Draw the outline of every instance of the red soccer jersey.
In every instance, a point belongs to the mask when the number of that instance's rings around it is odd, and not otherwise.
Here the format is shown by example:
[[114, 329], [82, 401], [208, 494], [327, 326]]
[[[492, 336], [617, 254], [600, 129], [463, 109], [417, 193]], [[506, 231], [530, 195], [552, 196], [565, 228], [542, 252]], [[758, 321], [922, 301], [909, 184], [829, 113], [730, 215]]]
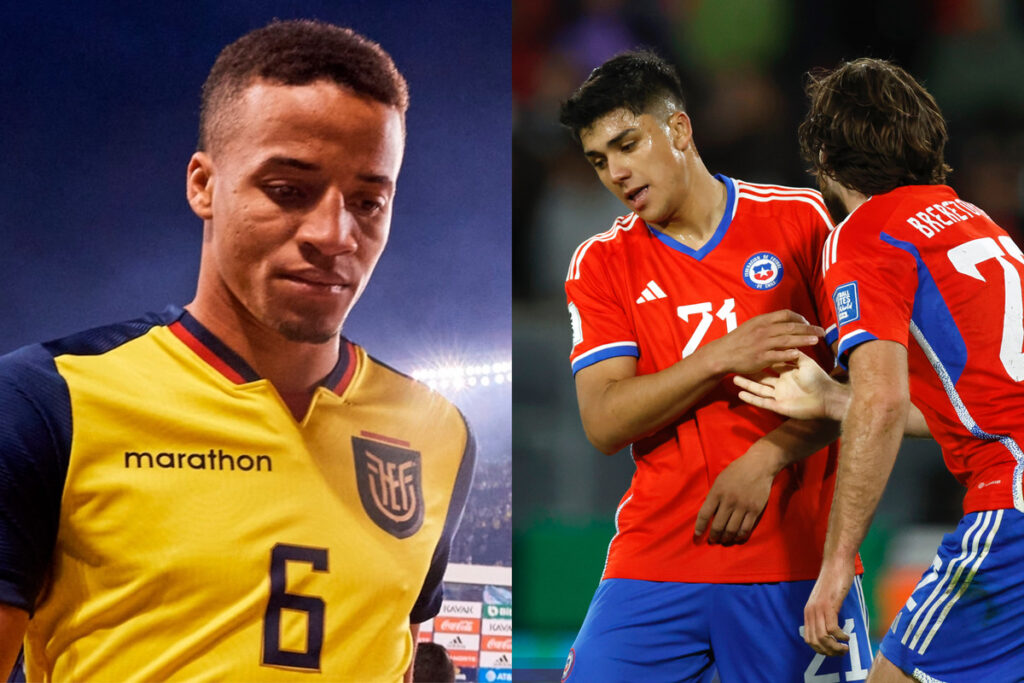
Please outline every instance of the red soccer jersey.
[[[619, 219], [610, 230], [585, 241], [573, 255], [566, 286], [573, 331], [572, 371], [614, 356], [637, 356], [637, 375], [659, 372], [756, 315], [787, 308], [826, 328], [831, 324], [831, 308], [822, 285], [819, 254], [831, 226], [821, 195], [813, 190], [751, 184], [717, 176], [728, 188], [727, 207], [713, 238], [699, 250], [692, 250], [646, 225], [635, 213]], [[637, 472], [616, 513], [617, 532], [610, 545], [603, 578], [628, 578], [661, 581], [739, 583], [813, 579], [818, 574], [834, 484], [835, 450], [826, 449], [778, 474], [761, 520], [746, 544], [727, 547], [692, 540], [696, 516], [716, 476], [756, 441], [781, 423], [781, 417], [741, 402], [730, 375], [669, 426], [631, 445]], [[821, 364], [831, 368], [833, 358], [824, 343], [812, 350]]]
[[960, 198], [947, 186], [906, 186], [872, 198], [855, 210], [830, 236], [823, 251], [823, 267], [840, 326], [840, 362], [844, 363], [853, 347], [874, 339], [896, 341], [908, 348], [910, 398], [925, 416], [931, 432], [942, 448], [947, 468], [969, 489], [964, 500], [964, 512], [1014, 507], [1024, 512], [1021, 482], [1024, 454], [1020, 446], [1024, 437], [1024, 334], [1021, 280], [1024, 273], [1024, 256], [1017, 244], [980, 209]]

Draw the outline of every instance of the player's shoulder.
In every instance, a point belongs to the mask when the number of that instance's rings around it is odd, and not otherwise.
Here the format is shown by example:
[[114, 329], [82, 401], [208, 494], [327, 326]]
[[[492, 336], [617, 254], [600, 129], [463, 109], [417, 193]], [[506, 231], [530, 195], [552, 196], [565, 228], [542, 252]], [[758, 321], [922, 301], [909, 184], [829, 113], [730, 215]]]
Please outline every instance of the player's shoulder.
[[52, 354], [41, 344], [31, 344], [0, 356], [0, 403], [5, 404], [10, 400], [30, 396], [42, 388], [55, 384], [59, 385], [62, 381], [56, 369]]
[[456, 405], [422, 380], [408, 374], [371, 355], [361, 346], [348, 342], [354, 349], [358, 359], [358, 378], [353, 380], [359, 387], [353, 395], [346, 394], [348, 401], [354, 401], [388, 411], [392, 420], [410, 433], [429, 433], [439, 443], [451, 444], [455, 448], [444, 448], [449, 453], [467, 463], [470, 468], [475, 457], [475, 439], [469, 423]]
[[133, 319], [95, 327], [60, 338], [42, 343], [41, 346], [54, 357], [64, 355], [87, 356], [107, 353], [126, 343], [144, 335], [155, 327], [168, 325], [177, 320], [185, 313], [179, 306], [170, 306], [158, 313], [148, 313]]
[[872, 196], [864, 205], [868, 210], [863, 213], [876, 223], [881, 219], [887, 219], [889, 223], [904, 227], [912, 227], [927, 234], [929, 226], [940, 230], [951, 225], [977, 217], [989, 217], [983, 210], [971, 203], [960, 198], [952, 188], [946, 185], [909, 185], [899, 187], [881, 195]]
[[903, 187], [886, 193], [871, 196], [851, 212], [840, 222], [826, 239], [822, 249], [822, 264], [826, 274], [836, 262], [859, 256], [864, 266], [879, 256], [877, 250], [883, 249], [895, 239], [903, 243], [907, 238], [914, 239], [912, 232], [905, 231], [903, 224], [908, 216], [913, 214], [912, 207], [919, 201]]
[[398, 369], [371, 354], [359, 344], [351, 343], [365, 376], [360, 385], [376, 393], [375, 397], [369, 400], [410, 410], [431, 420], [443, 420], [452, 424], [460, 424], [469, 429], [460, 411], [452, 402], [422, 380]]
[[150, 313], [135, 319], [96, 327], [45, 342], [28, 345], [0, 356], [0, 379], [7, 387], [20, 386], [26, 389], [38, 388], [45, 384], [44, 379], [59, 375], [54, 359], [64, 355], [77, 355], [84, 356], [99, 355], [110, 351], [125, 343], [143, 335], [155, 326], [168, 324], [182, 315], [182, 308], [169, 307], [160, 313]]
[[647, 226], [636, 213], [630, 213], [617, 218], [610, 228], [585, 240], [577, 247], [572, 256], [566, 278], [566, 282], [579, 279], [584, 271], [603, 264], [625, 251], [629, 242], [644, 234]]
[[813, 188], [801, 187], [793, 187], [773, 184], [757, 183], [735, 179], [738, 206], [741, 202], [746, 210], [775, 217], [788, 215], [797, 218], [809, 218], [815, 221], [819, 220], [831, 229], [832, 221], [821, 192]]
[[964, 220], [985, 213], [973, 205], [960, 199], [950, 187], [942, 185], [906, 185], [870, 197], [853, 211], [836, 227], [830, 241], [845, 245], [854, 243], [865, 244], [874, 244], [885, 235], [889, 240], [896, 239], [914, 241], [922, 234], [927, 234], [931, 226], [950, 225], [959, 220]]

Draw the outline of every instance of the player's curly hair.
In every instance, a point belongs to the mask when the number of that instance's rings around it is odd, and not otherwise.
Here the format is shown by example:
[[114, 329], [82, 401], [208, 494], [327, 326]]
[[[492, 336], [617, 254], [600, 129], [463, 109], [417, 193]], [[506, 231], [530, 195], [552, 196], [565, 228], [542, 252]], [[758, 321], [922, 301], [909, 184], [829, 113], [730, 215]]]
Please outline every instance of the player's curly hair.
[[304, 85], [323, 79], [345, 86], [356, 93], [396, 108], [404, 116], [409, 104], [408, 86], [389, 54], [377, 44], [351, 29], [313, 20], [275, 21], [236, 40], [223, 49], [217, 58], [202, 88], [199, 127], [198, 147], [200, 151], [208, 149], [216, 129], [220, 127], [228, 104], [257, 79], [288, 85]]
[[915, 79], [899, 66], [881, 59], [862, 58], [842, 64], [833, 70], [818, 70], [808, 73], [805, 89], [810, 101], [810, 108], [798, 131], [801, 153], [814, 175], [830, 177], [844, 186], [866, 195], [882, 194], [902, 185], [943, 183], [951, 168], [944, 162], [944, 147], [948, 139], [946, 124], [935, 100]]
[[561, 107], [559, 120], [579, 140], [581, 131], [593, 124], [596, 120], [616, 109], [625, 108], [637, 115], [644, 113], [655, 103], [669, 100], [681, 109], [686, 106], [679, 77], [675, 67], [650, 50], [635, 50], [618, 54], [593, 70], [585, 81]]

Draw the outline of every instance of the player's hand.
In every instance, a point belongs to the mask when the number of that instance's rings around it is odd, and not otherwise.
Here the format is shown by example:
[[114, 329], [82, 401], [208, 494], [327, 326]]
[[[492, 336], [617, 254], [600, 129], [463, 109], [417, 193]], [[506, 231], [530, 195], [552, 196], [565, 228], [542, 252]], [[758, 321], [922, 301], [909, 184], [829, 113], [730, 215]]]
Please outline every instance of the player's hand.
[[707, 540], [709, 544], [733, 545], [746, 542], [755, 526], [767, 502], [774, 477], [778, 471], [778, 465], [759, 451], [757, 442], [746, 453], [728, 465], [716, 478], [698, 514], [694, 532], [695, 539], [699, 539], [711, 523]]
[[838, 621], [838, 612], [852, 585], [854, 570], [853, 562], [847, 561], [838, 562], [826, 560], [805, 606], [804, 640], [818, 653], [830, 656], [838, 656], [846, 653], [850, 648], [846, 643], [850, 636], [841, 630]]
[[726, 372], [749, 375], [779, 363], [796, 362], [799, 356], [798, 348], [813, 346], [825, 335], [821, 327], [809, 324], [803, 316], [790, 310], [779, 310], [749, 319], [727, 334], [702, 347], [717, 359], [716, 366]]
[[766, 375], [749, 378], [736, 375], [733, 380], [740, 389], [739, 398], [752, 405], [770, 410], [788, 417], [800, 419], [811, 419], [830, 418], [838, 421], [842, 419], [849, 398], [848, 387], [834, 380], [813, 359], [797, 350], [798, 357], [795, 362], [774, 365], [773, 369], [779, 376]]

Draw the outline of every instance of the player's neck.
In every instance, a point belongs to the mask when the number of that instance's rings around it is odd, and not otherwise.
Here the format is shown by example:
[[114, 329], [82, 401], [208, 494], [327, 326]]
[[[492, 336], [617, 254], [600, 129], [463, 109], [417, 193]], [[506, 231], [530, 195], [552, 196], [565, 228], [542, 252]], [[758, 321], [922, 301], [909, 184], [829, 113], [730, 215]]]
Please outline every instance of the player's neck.
[[[269, 380], [283, 397], [291, 396], [293, 401], [302, 395], [306, 395], [306, 405], [316, 387], [337, 364], [341, 339], [337, 337], [325, 343], [319, 344], [292, 341], [261, 323], [246, 312], [238, 311], [234, 307], [214, 306], [197, 298], [185, 308], [208, 330], [242, 358], [262, 378]], [[295, 409], [286, 397], [286, 402], [295, 414]]]
[[870, 197], [859, 192], [836, 183], [837, 192], [838, 196], [844, 207], [848, 215], [868, 200]]
[[657, 227], [663, 232], [690, 248], [698, 249], [708, 242], [715, 233], [725, 212], [727, 200], [727, 191], [725, 185], [709, 173], [703, 165], [699, 164], [692, 176], [692, 181], [687, 189], [684, 200], [678, 211], [663, 225]]

